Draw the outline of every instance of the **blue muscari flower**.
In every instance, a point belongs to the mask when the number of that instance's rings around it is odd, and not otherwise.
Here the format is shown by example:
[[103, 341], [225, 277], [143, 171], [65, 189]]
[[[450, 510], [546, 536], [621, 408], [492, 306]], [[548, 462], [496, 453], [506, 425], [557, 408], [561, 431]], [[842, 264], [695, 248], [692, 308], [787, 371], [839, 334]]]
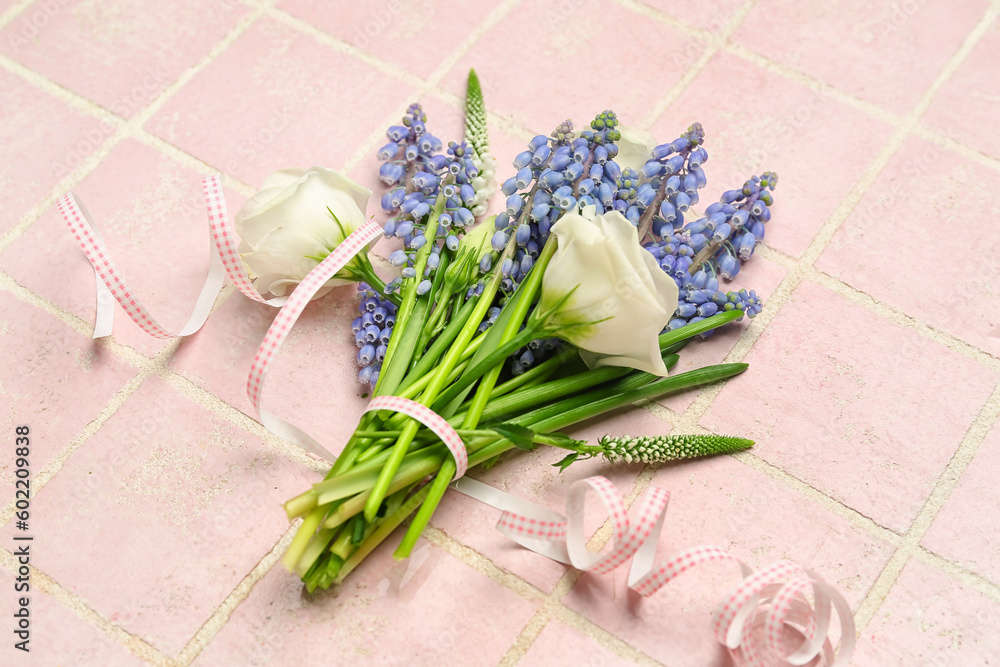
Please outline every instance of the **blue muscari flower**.
[[723, 277], [730, 280], [736, 276], [740, 270], [740, 263], [737, 258], [727, 252], [722, 255], [718, 262], [719, 270], [719, 274]]

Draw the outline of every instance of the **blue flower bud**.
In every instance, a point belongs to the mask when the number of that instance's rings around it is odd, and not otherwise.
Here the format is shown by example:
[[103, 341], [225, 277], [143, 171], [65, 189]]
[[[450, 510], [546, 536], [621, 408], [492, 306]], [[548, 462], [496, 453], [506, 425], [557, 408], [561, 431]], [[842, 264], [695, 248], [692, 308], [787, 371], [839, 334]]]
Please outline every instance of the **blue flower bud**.
[[621, 176], [621, 167], [616, 162], [609, 160], [603, 164], [604, 177], [615, 183]]
[[656, 196], [656, 191], [647, 184], [643, 184], [639, 189], [636, 195], [636, 202], [643, 208], [645, 208], [652, 204]]
[[704, 170], [699, 167], [695, 167], [690, 170], [690, 173], [696, 177], [697, 188], [704, 188], [707, 184], [707, 178], [705, 174]]
[[758, 239], [749, 231], [742, 234], [739, 238], [736, 245], [738, 256], [744, 261], [749, 260], [753, 253]]
[[383, 324], [388, 313], [385, 307], [379, 306], [371, 313], [373, 322], [375, 324], [381, 325]]
[[635, 226], [641, 218], [641, 213], [638, 207], [634, 205], [629, 206], [625, 213], [625, 217]]
[[512, 259], [508, 257], [502, 260], [500, 267], [500, 271], [502, 276], [506, 277], [510, 276], [511, 272], [513, 268], [514, 264]]
[[665, 255], [659, 262], [661, 269], [668, 273], [672, 273], [674, 269], [676, 263], [677, 257], [672, 254], [668, 255]]
[[561, 172], [549, 171], [541, 176], [539, 180], [540, 184], [540, 187], [548, 189], [554, 189], [560, 186], [564, 183], [565, 179]]
[[707, 153], [703, 147], [699, 146], [690, 152], [688, 159], [688, 165], [689, 169], [699, 168], [707, 159]]
[[725, 253], [718, 262], [719, 273], [722, 277], [730, 280], [736, 276], [740, 270], [740, 262], [732, 255]]
[[713, 302], [707, 302], [698, 307], [697, 312], [699, 316], [704, 317], [709, 317], [717, 313], [719, 309], [718, 305]]
[[419, 154], [419, 148], [415, 144], [411, 144], [406, 147], [404, 153], [404, 159], [409, 162], [413, 162], [418, 158]]
[[652, 159], [660, 161], [675, 152], [672, 148], [670, 144], [662, 144], [653, 148], [651, 152]]
[[377, 157], [380, 161], [384, 161], [392, 159], [396, 156], [399, 150], [399, 145], [395, 142], [390, 142], [379, 149], [377, 153]]
[[513, 165], [515, 169], [519, 170], [531, 164], [533, 151], [524, 151], [516, 156], [513, 162]]
[[676, 139], [670, 143], [670, 147], [672, 151], [677, 152], [681, 151], [687, 148], [690, 144], [689, 140], [685, 137], [681, 137]]
[[701, 269], [694, 274], [693, 274], [691, 279], [691, 283], [693, 287], [698, 289], [702, 289], [707, 281], [708, 277], [707, 272], [703, 269]]
[[530, 214], [530, 218], [535, 221], [538, 221], [545, 217], [550, 212], [550, 206], [547, 204], [536, 204], [533, 208]]
[[439, 216], [439, 227], [444, 230], [446, 230], [452, 226], [453, 219], [450, 213], [444, 212]]
[[594, 149], [593, 153], [594, 161], [599, 164], [604, 164], [609, 160], [608, 152], [607, 148], [599, 145]]
[[577, 187], [577, 191], [582, 195], [588, 195], [594, 190], [595, 184], [593, 180], [589, 178], [585, 178], [579, 183]]
[[551, 154], [551, 150], [546, 144], [536, 149], [533, 154], [530, 162], [537, 167], [541, 167], [547, 162], [549, 157]]
[[699, 305], [703, 304], [711, 300], [712, 292], [706, 289], [700, 290], [689, 290], [685, 298], [686, 301], [692, 304]]
[[365, 327], [364, 332], [364, 338], [365, 342], [369, 343], [373, 343], [378, 340], [381, 329], [376, 325], [372, 324]]
[[[534, 175], [531, 169], [526, 167], [517, 172], [514, 178], [514, 183], [517, 190], [526, 189], [533, 179]], [[514, 193], [504, 193], [509, 195]]]
[[605, 182], [601, 182], [597, 190], [597, 196], [604, 206], [611, 206], [614, 198], [614, 193], [610, 186]]
[[408, 267], [410, 266], [402, 268], [401, 275], [404, 278], [412, 278], [416, 276], [416, 271], [414, 267]]
[[732, 230], [728, 223], [723, 223], [715, 229], [712, 237], [714, 241], [719, 242], [724, 241], [729, 238]]
[[380, 179], [387, 185], [391, 186], [396, 184], [404, 174], [404, 170], [402, 166], [394, 163], [387, 162], [382, 164], [379, 170]]
[[688, 210], [692, 199], [684, 192], [677, 192], [672, 199], [675, 207], [679, 212], [684, 212]]
[[517, 182], [516, 177], [511, 177], [505, 180], [501, 186], [501, 190], [505, 196], [509, 196], [515, 193], [520, 187]]
[[703, 234], [697, 233], [699, 234], [692, 234], [689, 245], [696, 252], [700, 250], [707, 245], [708, 241], [707, 237]]
[[433, 252], [427, 256], [426, 264], [427, 268], [432, 270], [437, 268], [440, 260], [440, 255]]
[[649, 161], [644, 164], [640, 172], [643, 177], [649, 179], [657, 177], [661, 173], [663, 168], [662, 164], [656, 161]]
[[479, 266], [481, 273], [487, 273], [491, 270], [493, 262], [493, 258], [491, 254], [485, 253], [481, 259]]
[[725, 192], [724, 192], [720, 198], [720, 202], [724, 204], [728, 204], [743, 199], [744, 196], [741, 190], [730, 190]]
[[358, 374], [358, 378], [361, 384], [368, 385], [371, 377], [375, 371], [372, 366], [365, 366], [360, 370]]
[[534, 152], [539, 148], [548, 144], [548, 137], [541, 135], [535, 135], [530, 141], [528, 145], [530, 150]]
[[463, 202], [467, 205], [472, 205], [475, 200], [475, 190], [470, 184], [464, 184], [460, 187], [459, 194]]
[[425, 279], [419, 283], [416, 289], [416, 293], [419, 295], [423, 295], [427, 293], [431, 288], [432, 284], [430, 280]]
[[526, 275], [530, 270], [532, 268], [534, 259], [531, 255], [525, 254], [520, 261], [520, 270], [522, 275]]
[[738, 229], [744, 226], [748, 219], [749, 215], [747, 211], [743, 210], [739, 210], [734, 213], [730, 221], [730, 223], [734, 229]]
[[574, 181], [582, 176], [583, 172], [583, 165], [575, 162], [569, 165], [563, 172], [563, 174], [567, 181]]
[[572, 160], [578, 163], [582, 163], [586, 161], [590, 154], [589, 150], [584, 146], [579, 146], [574, 150]]
[[504, 248], [508, 240], [508, 234], [504, 231], [496, 231], [491, 240], [492, 248], [497, 252], [501, 252]]
[[766, 204], [758, 199], [752, 206], [750, 212], [755, 216], [760, 217], [767, 208]]
[[409, 135], [409, 128], [403, 126], [398, 125], [394, 126], [390, 126], [387, 131], [388, 138], [395, 142], [399, 142], [405, 140]]
[[445, 240], [445, 245], [447, 249], [453, 252], [457, 250], [460, 244], [459, 240], [454, 234], [449, 234]]
[[506, 201], [506, 212], [510, 218], [515, 218], [519, 215], [524, 203], [520, 195], [516, 194], [511, 194]]
[[359, 316], [353, 320], [351, 325], [352, 333], [356, 334], [363, 329], [362, 318]]
[[410, 249], [415, 250], [419, 250], [426, 242], [426, 237], [422, 235], [414, 236], [413, 240], [409, 244]]
[[665, 221], [670, 222], [676, 218], [676, 210], [673, 204], [669, 200], [665, 200], [661, 203], [659, 212]]
[[395, 234], [398, 236], [405, 236], [410, 235], [413, 231], [414, 226], [412, 221], [408, 220], [403, 220], [398, 222], [396, 227]]
[[454, 210], [453, 215], [455, 224], [461, 227], [465, 227], [473, 223], [475, 218], [471, 211], [465, 207]]
[[674, 330], [683, 327], [689, 323], [684, 319], [677, 318], [671, 320], [666, 327], [670, 330]]
[[681, 181], [680, 177], [676, 175], [668, 177], [664, 186], [664, 191], [667, 196], [669, 196], [679, 191], [681, 187]]
[[596, 183], [600, 183], [604, 175], [604, 169], [603, 165], [597, 164], [593, 164], [590, 168], [588, 176], [590, 179]]
[[560, 153], [553, 156], [549, 163], [549, 168], [555, 171], [562, 171], [572, 163], [572, 156], [566, 153]]
[[524, 246], [530, 238], [531, 233], [531, 229], [529, 225], [523, 223], [518, 226], [515, 236], [517, 245]]
[[510, 218], [506, 212], [500, 212], [496, 217], [494, 221], [495, 228], [497, 231], [506, 229], [510, 223]]
[[755, 220], [750, 224], [749, 229], [753, 234], [758, 241], [763, 241], [765, 233], [765, 225], [760, 221]]
[[689, 195], [696, 195], [698, 188], [698, 178], [692, 173], [687, 173], [683, 179], [683, 190]]
[[771, 217], [771, 212], [769, 207], [765, 207], [761, 214], [758, 214], [756, 217], [763, 222], [769, 221]]
[[375, 354], [375, 347], [371, 344], [366, 344], [357, 352], [356, 361], [359, 366], [367, 366], [374, 360]]
[[683, 168], [685, 161], [684, 155], [675, 155], [665, 161], [665, 169], [667, 173], [678, 173]]

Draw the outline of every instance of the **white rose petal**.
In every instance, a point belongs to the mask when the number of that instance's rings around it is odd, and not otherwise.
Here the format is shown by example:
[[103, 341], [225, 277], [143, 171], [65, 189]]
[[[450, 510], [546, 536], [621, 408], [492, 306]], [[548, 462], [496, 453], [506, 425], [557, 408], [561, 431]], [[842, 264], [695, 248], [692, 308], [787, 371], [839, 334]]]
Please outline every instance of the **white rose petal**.
[[619, 212], [611, 212], [595, 216], [593, 207], [587, 207], [582, 215], [574, 213], [562, 216], [551, 228], [559, 244], [543, 276], [540, 311], [551, 310], [565, 294], [570, 296], [549, 321], [555, 328], [569, 327], [561, 336], [580, 348], [582, 358], [591, 367], [609, 365], [631, 367], [664, 376], [668, 374], [660, 353], [658, 337], [676, 310], [679, 290], [673, 279], [663, 272], [651, 254], [640, 246], [636, 228]]
[[[321, 167], [307, 169], [287, 169], [272, 174], [265, 179], [262, 189], [247, 201], [235, 218], [235, 227], [241, 239], [240, 253], [260, 294], [280, 296], [290, 292], [319, 262], [342, 242], [346, 236], [364, 224], [367, 201], [371, 193], [341, 174]], [[325, 285], [330, 288], [345, 281], [333, 279]], [[317, 293], [316, 298], [329, 291], [325, 289]]]
[[628, 167], [638, 172], [650, 158], [652, 149], [656, 144], [655, 138], [647, 131], [636, 128], [618, 126], [621, 137], [616, 143], [618, 147], [618, 153], [614, 159], [623, 170]]

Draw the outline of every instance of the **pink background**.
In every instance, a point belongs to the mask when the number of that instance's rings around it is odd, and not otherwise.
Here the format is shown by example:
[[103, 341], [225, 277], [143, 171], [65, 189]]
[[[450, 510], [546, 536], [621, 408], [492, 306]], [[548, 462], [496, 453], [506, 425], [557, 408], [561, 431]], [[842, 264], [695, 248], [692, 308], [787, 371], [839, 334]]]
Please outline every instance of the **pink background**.
[[[200, 287], [209, 254], [199, 178], [221, 172], [232, 214], [272, 170], [318, 164], [345, 171], [377, 191], [375, 150], [411, 101], [424, 104], [432, 132], [446, 140], [460, 137], [465, 74], [474, 66], [482, 79], [501, 180], [526, 141], [570, 116], [580, 125], [605, 108], [667, 142], [697, 119], [707, 130], [707, 200], [768, 168], [781, 175], [766, 245], [735, 282], [768, 298], [760, 318], [684, 350], [681, 368], [745, 359], [751, 370], [731, 383], [639, 406], [578, 430], [582, 435], [717, 432], [753, 437], [758, 445], [738, 456], [651, 468], [584, 463], [558, 475], [553, 451], [511, 457], [477, 478], [558, 509], [570, 482], [605, 473], [631, 501], [652, 483], [673, 491], [660, 553], [715, 543], [757, 568], [786, 557], [812, 568], [842, 591], [857, 615], [857, 665], [989, 665], [1000, 655], [1000, 425], [1000, 203], [1000, 2], [712, 0], [306, 1], [0, 0], [0, 417], [7, 442], [0, 460], [0, 618], [14, 613], [13, 426], [32, 426], [32, 654], [25, 656], [3, 641], [0, 664], [166, 665], [463, 664], [698, 666], [728, 664], [709, 634], [709, 613], [738, 576], [731, 566], [710, 567], [646, 600], [634, 600], [620, 574], [604, 578], [576, 573], [515, 547], [492, 529], [499, 512], [450, 492], [411, 561], [394, 562], [387, 544], [339, 590], [310, 597], [277, 562], [292, 534], [280, 504], [321, 477], [325, 465], [269, 434], [254, 420], [243, 386], [250, 359], [275, 312], [226, 289], [205, 329], [185, 341], [155, 341], [119, 313], [112, 338], [93, 342], [94, 292], [92, 272], [52, 205], [67, 190], [86, 201], [123, 273], [160, 321], [179, 328]], [[352, 291], [344, 288], [308, 307], [272, 371], [265, 401], [336, 450], [365, 404], [353, 378]]]

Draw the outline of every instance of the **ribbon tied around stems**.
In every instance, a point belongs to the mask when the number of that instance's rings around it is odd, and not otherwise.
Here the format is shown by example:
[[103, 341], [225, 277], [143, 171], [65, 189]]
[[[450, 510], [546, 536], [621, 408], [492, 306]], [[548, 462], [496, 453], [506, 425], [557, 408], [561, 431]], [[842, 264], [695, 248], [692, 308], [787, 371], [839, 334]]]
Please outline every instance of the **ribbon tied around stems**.
[[[804, 665], [819, 657], [821, 666], [840, 667], [848, 663], [855, 644], [853, 617], [844, 597], [816, 574], [796, 564], [783, 560], [755, 574], [746, 564], [722, 549], [710, 547], [691, 548], [654, 567], [655, 553], [669, 499], [667, 491], [652, 487], [637, 506], [636, 519], [631, 520], [621, 497], [607, 479], [596, 475], [571, 485], [565, 516], [463, 476], [469, 463], [463, 441], [447, 421], [422, 404], [401, 397], [383, 396], [372, 399], [365, 411], [386, 410], [400, 412], [420, 421], [439, 437], [457, 461], [452, 488], [503, 511], [497, 529], [528, 549], [576, 568], [601, 573], [609, 572], [633, 558], [627, 585], [643, 595], [650, 596], [678, 576], [703, 563], [718, 560], [736, 560], [745, 579], [725, 598], [713, 615], [714, 637], [727, 647], [737, 664], [764, 667], [776, 658], [788, 665]], [[162, 339], [187, 336], [199, 330], [208, 317], [227, 275], [241, 293], [254, 301], [281, 308], [258, 349], [247, 380], [248, 395], [263, 424], [271, 432], [327, 460], [336, 459], [326, 448], [299, 428], [261, 409], [261, 396], [268, 368], [309, 300], [334, 275], [383, 231], [372, 220], [352, 233], [299, 284], [290, 296], [265, 299], [253, 288], [239, 258], [235, 233], [230, 226], [220, 178], [215, 174], [202, 180], [213, 248], [208, 274], [189, 319], [177, 333], [169, 332], [157, 322], [127, 286], [86, 209], [69, 193], [55, 203], [94, 269], [97, 292], [97, 310], [94, 339], [110, 335], [114, 317], [113, 298], [147, 334]], [[587, 550], [583, 524], [584, 503], [587, 491], [595, 491], [611, 515], [615, 545], [606, 555], [595, 554]], [[800, 647], [788, 654], [783, 649], [782, 634], [789, 626], [805, 637]], [[836, 609], [841, 629], [839, 650], [834, 651], [829, 638], [831, 608]], [[757, 636], [763, 627], [766, 646], [759, 646]], [[813, 603], [805, 596], [811, 591]]]

